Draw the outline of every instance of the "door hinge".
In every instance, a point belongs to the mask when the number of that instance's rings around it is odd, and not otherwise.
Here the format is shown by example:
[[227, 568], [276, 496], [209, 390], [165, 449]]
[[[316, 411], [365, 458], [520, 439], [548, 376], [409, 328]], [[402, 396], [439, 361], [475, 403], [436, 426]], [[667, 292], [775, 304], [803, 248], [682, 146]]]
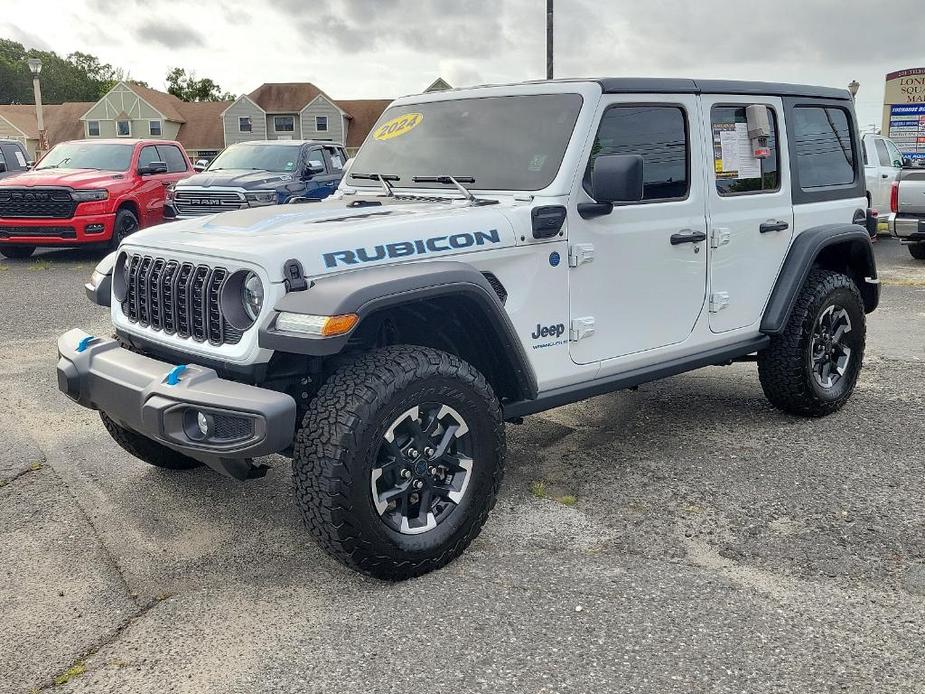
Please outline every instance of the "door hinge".
[[729, 305], [730, 299], [728, 292], [717, 292], [710, 295], [710, 313], [717, 313], [725, 308]]
[[594, 245], [587, 243], [572, 244], [569, 248], [569, 267], [577, 267], [585, 263], [594, 261]]
[[572, 320], [570, 326], [570, 341], [576, 342], [593, 335], [595, 331], [595, 319], [592, 317], [580, 317]]
[[711, 248], [717, 248], [729, 244], [731, 239], [730, 228], [714, 228], [711, 232]]

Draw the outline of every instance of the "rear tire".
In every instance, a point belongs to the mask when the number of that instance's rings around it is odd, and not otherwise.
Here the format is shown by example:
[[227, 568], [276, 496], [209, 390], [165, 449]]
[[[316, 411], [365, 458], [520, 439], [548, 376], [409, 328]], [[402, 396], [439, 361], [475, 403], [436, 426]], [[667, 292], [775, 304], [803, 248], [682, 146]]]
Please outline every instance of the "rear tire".
[[865, 345], [866, 324], [863, 301], [856, 285], [847, 275], [817, 268], [811, 271], [800, 293], [783, 333], [773, 336], [769, 347], [758, 354], [758, 368], [760, 381], [766, 397], [775, 407], [792, 414], [814, 417], [824, 416], [839, 410], [853, 393], [861, 368]]
[[115, 442], [127, 452], [137, 458], [153, 466], [165, 469], [178, 470], [192, 469], [204, 465], [198, 461], [181, 454], [117, 423], [104, 413], [100, 412], [101, 419], [105, 427]]
[[10, 259], [28, 259], [37, 248], [33, 246], [5, 245], [7, 246], [0, 246], [0, 255]]
[[299, 508], [309, 530], [328, 553], [351, 568], [386, 580], [401, 580], [441, 568], [463, 552], [479, 532], [495, 502], [503, 474], [505, 434], [499, 401], [484, 377], [469, 364], [452, 355], [429, 348], [399, 345], [371, 352], [338, 370], [319, 390], [296, 435], [293, 461], [294, 481]]
[[916, 244], [912, 244], [908, 246], [909, 251], [911, 255], [914, 259], [921, 260], [925, 260], [925, 243], [918, 243]]

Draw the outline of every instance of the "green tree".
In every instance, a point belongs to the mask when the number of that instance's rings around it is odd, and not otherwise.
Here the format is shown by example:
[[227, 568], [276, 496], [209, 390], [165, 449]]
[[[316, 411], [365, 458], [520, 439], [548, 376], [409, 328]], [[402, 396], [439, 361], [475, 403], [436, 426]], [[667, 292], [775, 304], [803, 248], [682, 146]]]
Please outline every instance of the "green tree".
[[166, 81], [169, 93], [184, 101], [191, 102], [234, 100], [234, 94], [223, 91], [219, 85], [209, 78], [197, 79], [194, 72], [187, 73], [183, 68], [176, 67], [171, 69], [167, 74]]
[[101, 62], [94, 56], [76, 51], [64, 58], [51, 51], [26, 50], [22, 44], [6, 39], [0, 39], [0, 103], [34, 103], [32, 77], [27, 62], [28, 58], [39, 58], [42, 62], [41, 82], [43, 101], [49, 104], [56, 104], [68, 101], [96, 101], [124, 76], [123, 71]]

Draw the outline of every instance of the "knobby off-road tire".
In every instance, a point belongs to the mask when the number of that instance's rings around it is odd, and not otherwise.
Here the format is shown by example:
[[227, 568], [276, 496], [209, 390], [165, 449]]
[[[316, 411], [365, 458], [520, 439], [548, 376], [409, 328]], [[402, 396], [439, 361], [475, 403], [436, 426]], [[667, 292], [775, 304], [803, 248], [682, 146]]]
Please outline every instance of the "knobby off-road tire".
[[909, 251], [912, 257], [919, 260], [925, 260], [925, 243], [919, 243], [915, 244], [912, 244], [908, 246]]
[[126, 428], [115, 422], [104, 413], [100, 412], [101, 419], [105, 427], [115, 442], [131, 455], [153, 466], [166, 469], [177, 470], [190, 469], [200, 467], [202, 463], [170, 449], [144, 436]]
[[[802, 289], [783, 333], [773, 336], [769, 347], [758, 354], [758, 372], [763, 391], [770, 402], [779, 409], [792, 414], [815, 417], [831, 414], [843, 406], [854, 390], [862, 365], [865, 343], [866, 324], [863, 301], [855, 283], [844, 274], [817, 268], [811, 271]], [[846, 354], [848, 358], [839, 366]]]
[[[296, 495], [305, 524], [326, 551], [349, 567], [382, 579], [401, 580], [441, 568], [463, 552], [477, 535], [494, 505], [503, 474], [505, 434], [499, 401], [482, 374], [455, 356], [429, 348], [400, 345], [371, 352], [340, 368], [319, 390], [296, 435], [293, 464]], [[449, 443], [415, 450], [424, 434]], [[413, 491], [406, 493], [401, 488], [404, 484], [424, 486], [415, 505]], [[439, 496], [451, 488], [455, 503]], [[445, 457], [437, 458], [440, 448], [448, 452]]]
[[10, 259], [26, 259], [30, 257], [37, 248], [34, 246], [5, 245], [7, 246], [0, 246], [0, 255]]

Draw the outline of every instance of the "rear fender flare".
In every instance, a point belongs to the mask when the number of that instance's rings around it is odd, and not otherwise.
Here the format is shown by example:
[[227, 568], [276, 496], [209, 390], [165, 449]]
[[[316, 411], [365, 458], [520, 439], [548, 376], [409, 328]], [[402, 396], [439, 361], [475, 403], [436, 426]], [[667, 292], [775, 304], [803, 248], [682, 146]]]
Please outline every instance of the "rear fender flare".
[[800, 233], [793, 241], [767, 305], [760, 327], [762, 333], [773, 335], [779, 334], [784, 330], [802, 288], [812, 268], [817, 264], [848, 273], [856, 282], [864, 300], [865, 310], [868, 314], [877, 308], [879, 301], [879, 284], [871, 239], [865, 228], [854, 224], [831, 224], [810, 228]]

